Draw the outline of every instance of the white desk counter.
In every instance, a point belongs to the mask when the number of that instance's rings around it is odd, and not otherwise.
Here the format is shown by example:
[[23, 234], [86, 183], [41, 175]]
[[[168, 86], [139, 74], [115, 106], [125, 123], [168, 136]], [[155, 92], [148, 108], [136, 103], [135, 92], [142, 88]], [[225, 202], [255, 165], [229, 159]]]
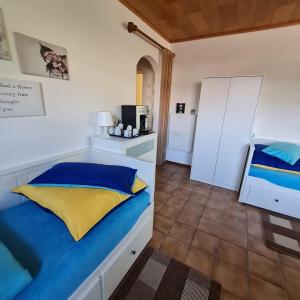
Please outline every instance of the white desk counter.
[[129, 156], [148, 161], [152, 162], [156, 162], [157, 138], [157, 133], [150, 133], [150, 134], [137, 137], [133, 138], [127, 138], [117, 137], [103, 138], [100, 136], [92, 136], [92, 147], [103, 150], [121, 154], [127, 156]]

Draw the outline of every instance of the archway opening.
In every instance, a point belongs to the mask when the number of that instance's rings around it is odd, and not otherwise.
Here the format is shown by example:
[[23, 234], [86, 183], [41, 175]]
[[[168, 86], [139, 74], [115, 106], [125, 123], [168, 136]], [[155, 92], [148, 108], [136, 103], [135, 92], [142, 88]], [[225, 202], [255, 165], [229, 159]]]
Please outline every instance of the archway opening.
[[136, 75], [136, 105], [146, 105], [149, 109], [149, 113], [147, 123], [147, 127], [153, 129], [153, 118], [154, 106], [155, 84], [155, 72], [150, 62], [144, 56], [137, 62]]

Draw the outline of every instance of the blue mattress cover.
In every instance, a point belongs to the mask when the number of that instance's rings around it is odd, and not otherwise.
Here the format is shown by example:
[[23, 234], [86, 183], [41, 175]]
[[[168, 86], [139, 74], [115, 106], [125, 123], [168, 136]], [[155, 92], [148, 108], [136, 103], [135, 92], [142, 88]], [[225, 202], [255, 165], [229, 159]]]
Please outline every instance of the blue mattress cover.
[[142, 192], [121, 204], [107, 215], [79, 241], [75, 242], [64, 223], [60, 219], [50, 212], [30, 201], [13, 208], [0, 212], [0, 238], [22, 265], [29, 270], [34, 279], [16, 298], [29, 300], [40, 299], [66, 299], [91, 273], [98, 266], [129, 231], [149, 204], [149, 193]]
[[255, 149], [252, 160], [251, 164], [258, 164], [270, 167], [286, 170], [288, 170], [300, 172], [300, 160], [297, 161], [295, 165], [291, 165], [287, 163], [276, 157], [267, 154], [261, 151], [262, 150], [266, 147], [267, 147], [267, 145], [259, 144], [255, 144]]
[[250, 165], [249, 176], [251, 176], [261, 178], [280, 186], [296, 190], [300, 190], [300, 174], [296, 174], [290, 173], [274, 170], [270, 170], [258, 167], [252, 165], [251, 167]]

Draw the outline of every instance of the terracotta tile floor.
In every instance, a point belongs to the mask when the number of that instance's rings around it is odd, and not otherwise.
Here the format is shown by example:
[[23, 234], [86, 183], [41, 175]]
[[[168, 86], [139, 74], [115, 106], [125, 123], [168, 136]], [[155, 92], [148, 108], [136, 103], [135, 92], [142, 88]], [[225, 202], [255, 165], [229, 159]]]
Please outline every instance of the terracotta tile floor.
[[181, 261], [218, 280], [223, 285], [222, 299], [276, 300], [283, 299], [300, 300], [300, 260], [281, 254], [266, 247], [263, 242], [260, 214], [258, 209], [238, 203], [238, 194], [234, 192], [189, 180], [190, 168], [171, 163], [167, 163], [157, 169], [156, 182], [154, 231], [153, 238], [151, 242], [152, 246]]

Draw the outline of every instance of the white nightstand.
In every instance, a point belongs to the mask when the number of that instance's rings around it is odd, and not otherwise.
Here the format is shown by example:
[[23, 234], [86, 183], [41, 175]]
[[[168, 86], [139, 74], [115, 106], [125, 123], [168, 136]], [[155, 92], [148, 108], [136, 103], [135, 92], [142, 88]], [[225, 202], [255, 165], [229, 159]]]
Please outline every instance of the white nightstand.
[[156, 163], [157, 138], [157, 133], [150, 133], [150, 134], [137, 137], [133, 138], [127, 138], [117, 137], [103, 138], [100, 136], [92, 136], [92, 148], [95, 148], [103, 150], [121, 154], [127, 156], [129, 156], [148, 161]]

